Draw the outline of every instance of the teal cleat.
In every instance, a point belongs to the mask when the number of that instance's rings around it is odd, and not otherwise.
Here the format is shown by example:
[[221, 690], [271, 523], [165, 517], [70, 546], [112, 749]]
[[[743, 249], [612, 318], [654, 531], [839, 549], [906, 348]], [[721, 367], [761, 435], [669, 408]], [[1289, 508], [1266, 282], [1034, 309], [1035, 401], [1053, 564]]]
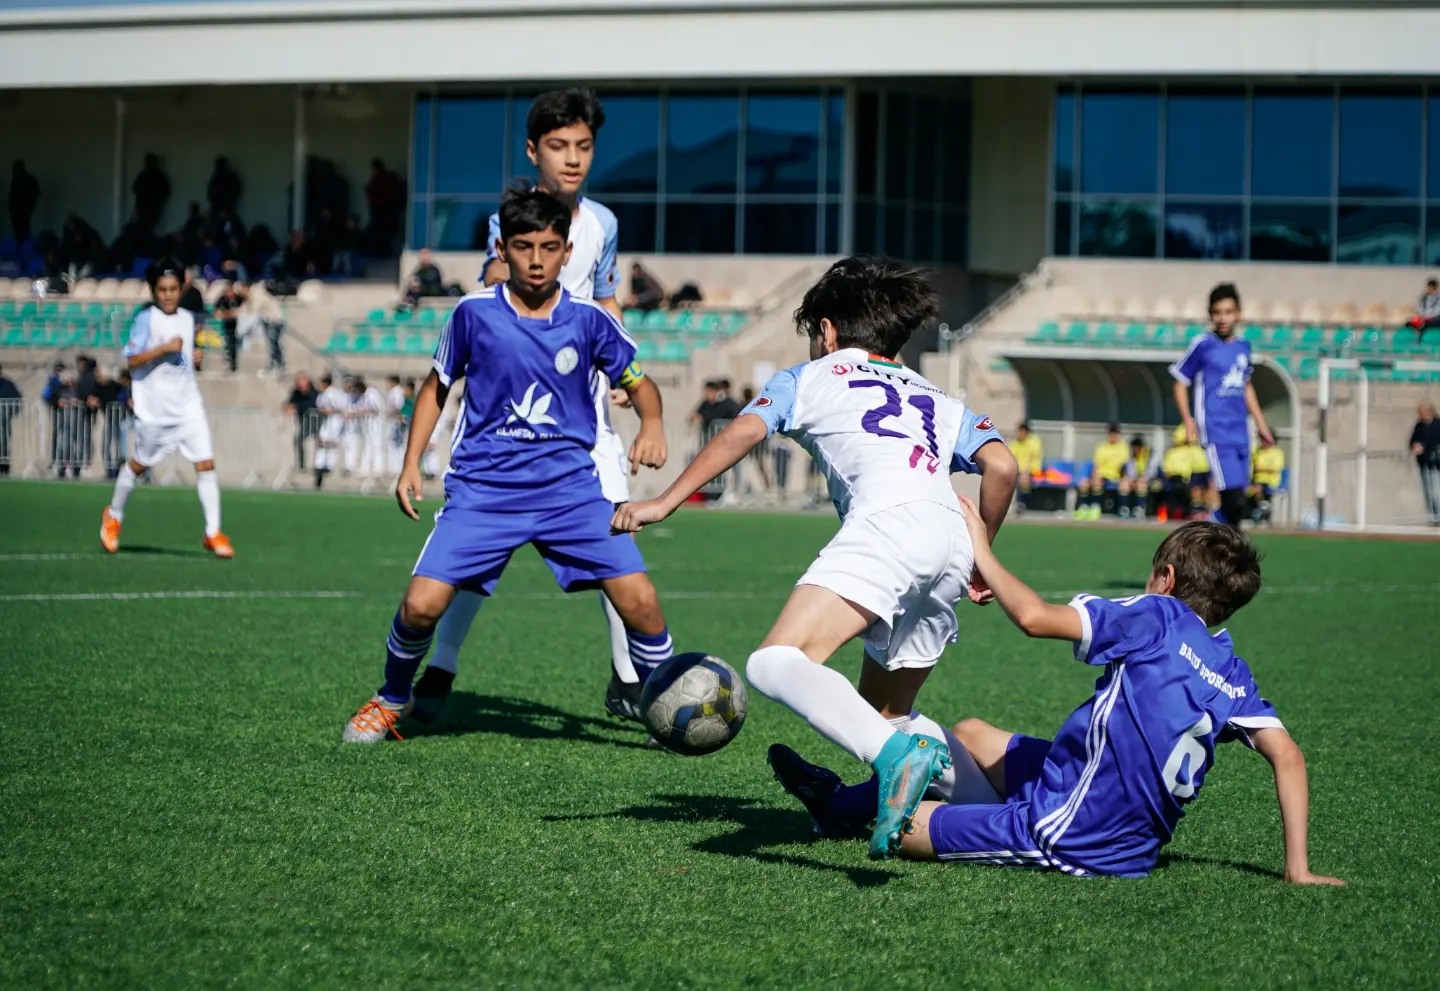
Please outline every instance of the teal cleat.
[[912, 736], [897, 732], [883, 747], [874, 764], [879, 780], [879, 797], [877, 818], [872, 830], [869, 855], [873, 859], [888, 859], [899, 851], [902, 836], [931, 783], [942, 775], [952, 762], [948, 747], [941, 741], [932, 737], [918, 735]]

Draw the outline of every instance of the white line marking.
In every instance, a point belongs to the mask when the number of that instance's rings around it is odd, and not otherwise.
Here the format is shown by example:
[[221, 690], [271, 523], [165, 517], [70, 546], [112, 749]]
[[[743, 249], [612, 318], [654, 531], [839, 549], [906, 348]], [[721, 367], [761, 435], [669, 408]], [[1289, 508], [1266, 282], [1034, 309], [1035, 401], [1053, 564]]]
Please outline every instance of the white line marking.
[[0, 594], [0, 601], [21, 602], [62, 601], [120, 601], [143, 600], [224, 599], [344, 599], [361, 597], [361, 593], [350, 591], [272, 591], [260, 590], [238, 591], [198, 590], [131, 592], [43, 593], [9, 594]]
[[0, 562], [17, 561], [42, 561], [71, 560], [91, 558], [98, 558], [100, 554], [70, 553], [16, 553], [12, 554], [0, 554]]

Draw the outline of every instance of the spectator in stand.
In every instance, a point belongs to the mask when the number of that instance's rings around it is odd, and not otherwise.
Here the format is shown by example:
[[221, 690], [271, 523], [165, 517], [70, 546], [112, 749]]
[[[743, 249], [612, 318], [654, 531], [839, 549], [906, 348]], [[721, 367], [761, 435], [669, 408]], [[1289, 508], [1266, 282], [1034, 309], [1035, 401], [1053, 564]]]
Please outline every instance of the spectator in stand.
[[243, 185], [239, 176], [231, 167], [226, 156], [220, 156], [215, 159], [214, 169], [207, 185], [207, 196], [211, 211], [215, 213], [233, 214], [236, 210], [243, 191]]
[[1408, 321], [1408, 325], [1418, 331], [1422, 339], [1426, 330], [1440, 326], [1440, 282], [1433, 278], [1426, 281], [1425, 292], [1419, 297], [1416, 314]]
[[1285, 466], [1285, 451], [1275, 443], [1273, 438], [1268, 440], [1262, 438], [1252, 455], [1249, 515], [1252, 521], [1257, 524], [1268, 521], [1271, 517], [1273, 495], [1281, 487]]
[[669, 299], [669, 306], [672, 311], [695, 308], [699, 303], [703, 302], [703, 296], [697, 284], [687, 282], [681, 285]]
[[1087, 479], [1082, 479], [1078, 486], [1079, 502], [1074, 514], [1076, 519], [1098, 520], [1102, 513], [1102, 494], [1107, 488], [1120, 489], [1124, 479], [1125, 467], [1130, 459], [1130, 449], [1121, 438], [1121, 432], [1118, 424], [1113, 423], [1108, 426], [1106, 441], [1097, 444], [1094, 450], [1091, 476]]
[[404, 213], [406, 188], [404, 180], [386, 166], [381, 157], [371, 159], [371, 172], [365, 190], [370, 216], [369, 234], [373, 249], [379, 254], [389, 254], [393, 249], [400, 232], [402, 218]]
[[238, 329], [241, 312], [246, 300], [246, 288], [241, 284], [232, 282], [226, 284], [223, 292], [216, 302], [213, 316], [220, 322], [224, 346], [224, 355], [227, 370], [233, 374], [238, 370]]
[[658, 279], [637, 261], [631, 264], [629, 294], [624, 304], [625, 309], [637, 309], [648, 312], [657, 309], [665, 303], [664, 290]]
[[282, 265], [284, 275], [296, 280], [319, 277], [319, 270], [314, 257], [314, 252], [307, 240], [304, 230], [296, 228], [292, 233], [284, 254]]
[[107, 478], [112, 480], [118, 477], [120, 464], [128, 454], [121, 442], [122, 434], [119, 404], [121, 389], [120, 383], [112, 379], [103, 365], [96, 364], [94, 368], [94, 384], [87, 399], [87, 417], [100, 419], [102, 432], [101, 455]]
[[362, 235], [358, 216], [351, 214], [337, 232], [334, 244], [332, 270], [334, 274], [348, 276], [356, 274], [359, 253], [362, 247]]
[[1024, 421], [1017, 426], [1014, 438], [1007, 445], [1016, 459], [1018, 468], [1017, 500], [1021, 509], [1028, 509], [1028, 500], [1033, 484], [1043, 471], [1043, 446], [1040, 438], [1033, 433], [1029, 421]]
[[28, 172], [22, 160], [15, 160], [12, 165], [12, 171], [8, 195], [8, 207], [13, 237], [17, 244], [24, 244], [29, 241], [33, 233], [31, 225], [34, 213], [40, 197], [40, 186], [34, 175]]
[[192, 258], [197, 256], [200, 249], [201, 241], [208, 227], [208, 220], [202, 212], [201, 207], [198, 201], [191, 201], [188, 206], [186, 218], [182, 224], [179, 234], [181, 243], [181, 249], [185, 258]]
[[296, 429], [294, 438], [295, 467], [300, 472], [306, 471], [305, 442], [315, 437], [319, 430], [319, 417], [314, 414], [318, 397], [318, 392], [308, 375], [302, 371], [295, 376], [293, 387], [283, 407], [284, 412], [296, 417]]
[[90, 401], [96, 386], [96, 368], [94, 360], [86, 355], [77, 355], [76, 360], [76, 371], [74, 386], [78, 419], [75, 424], [75, 433], [79, 459], [83, 468], [88, 469], [93, 462], [93, 435], [94, 421], [97, 411]]
[[64, 387], [64, 378], [66, 374], [66, 365], [62, 362], [55, 362], [51, 374], [42, 388], [41, 399], [50, 410], [50, 467], [54, 468], [58, 462], [58, 449], [60, 433], [58, 413], [60, 395]]
[[144, 157], [144, 167], [132, 184], [132, 192], [135, 198], [135, 219], [142, 232], [149, 234], [155, 231], [171, 193], [170, 179], [162, 169], [157, 154], [147, 153]]
[[445, 285], [441, 271], [434, 261], [430, 249], [424, 248], [419, 251], [416, 269], [411, 273], [400, 309], [414, 308], [422, 298], [458, 295], [458, 286], [454, 292]]
[[243, 238], [240, 254], [247, 267], [258, 272], [264, 272], [268, 275], [273, 274], [277, 269], [272, 270], [271, 263], [279, 251], [279, 245], [269, 227], [264, 224], [257, 224], [249, 230], [248, 234]]
[[1435, 405], [1429, 401], [1418, 404], [1418, 419], [1412, 431], [1410, 449], [1417, 462], [1430, 526], [1440, 526], [1440, 421], [1437, 417]]
[[[182, 288], [178, 308], [188, 311], [193, 314], [196, 324], [196, 335], [200, 333], [208, 316], [208, 312], [203, 295], [196, 282], [198, 271], [190, 268], [186, 273], [185, 283]], [[201, 370], [197, 366], [196, 373]]]
[[283, 339], [286, 327], [283, 308], [264, 282], [247, 286], [239, 328], [242, 337], [257, 330], [264, 332], [267, 348], [267, 367], [258, 373], [260, 377], [279, 376], [285, 373]]
[[10, 463], [12, 420], [19, 413], [22, 394], [12, 379], [3, 374], [3, 367], [0, 367], [0, 477], [10, 475]]

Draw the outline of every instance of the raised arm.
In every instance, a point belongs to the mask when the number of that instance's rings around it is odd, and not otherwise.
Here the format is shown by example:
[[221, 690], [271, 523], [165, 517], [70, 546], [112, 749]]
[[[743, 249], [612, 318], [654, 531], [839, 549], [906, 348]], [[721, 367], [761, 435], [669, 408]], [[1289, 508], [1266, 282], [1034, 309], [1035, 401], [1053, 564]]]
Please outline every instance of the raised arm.
[[1282, 727], [1268, 727], [1251, 732], [1250, 737], [1251, 744], [1270, 764], [1274, 773], [1276, 792], [1281, 815], [1284, 840], [1284, 880], [1290, 883], [1344, 886], [1344, 882], [1337, 878], [1313, 874], [1308, 867], [1308, 780], [1304, 756], [1300, 748]]
[[1079, 642], [1084, 638], [1084, 626], [1079, 614], [1072, 606], [1047, 603], [1032, 589], [1001, 565], [990, 546], [988, 530], [981, 511], [969, 497], [959, 496], [974, 546], [976, 568], [1011, 621], [1028, 636]]

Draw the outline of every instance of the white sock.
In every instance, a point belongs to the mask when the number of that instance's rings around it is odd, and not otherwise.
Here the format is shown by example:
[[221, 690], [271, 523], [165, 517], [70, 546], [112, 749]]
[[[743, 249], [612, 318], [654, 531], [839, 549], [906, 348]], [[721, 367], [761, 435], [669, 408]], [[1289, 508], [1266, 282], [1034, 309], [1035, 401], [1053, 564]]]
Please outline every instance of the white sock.
[[951, 804], [998, 804], [1001, 799], [973, 757], [951, 732], [923, 714], [912, 711], [906, 732], [933, 737], [944, 741], [951, 752], [953, 763], [929, 788], [927, 795], [937, 800]]
[[453, 674], [457, 673], [459, 651], [466, 638], [473, 623], [485, 600], [484, 596], [471, 591], [459, 589], [437, 625], [428, 665]]
[[121, 466], [115, 485], [110, 506], [111, 515], [117, 520], [123, 520], [125, 506], [136, 484], [137, 476], [132, 470], [127, 459]]
[[802, 716], [817, 732], [869, 765], [897, 729], [867, 702], [845, 676], [811, 660], [797, 647], [773, 646], [758, 650], [749, 657], [746, 670], [747, 678], [756, 690]]
[[640, 680], [631, 659], [628, 635], [623, 620], [607, 596], [601, 591], [600, 598], [607, 621], [612, 650], [612, 669], [622, 683], [635, 684]]
[[212, 537], [220, 532], [220, 493], [214, 470], [197, 472], [196, 485], [204, 516], [206, 537]]

